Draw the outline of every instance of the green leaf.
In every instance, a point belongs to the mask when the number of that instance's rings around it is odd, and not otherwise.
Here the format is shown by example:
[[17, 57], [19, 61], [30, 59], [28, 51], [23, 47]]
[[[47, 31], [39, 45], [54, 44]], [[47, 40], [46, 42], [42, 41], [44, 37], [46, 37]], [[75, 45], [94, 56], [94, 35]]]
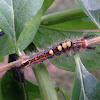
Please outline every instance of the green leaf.
[[[30, 26], [28, 26], [25, 28], [20, 36], [18, 41], [19, 47], [21, 51], [25, 49], [33, 39], [38, 28], [39, 23], [40, 23], [39, 19], [41, 18], [42, 11], [41, 9], [31, 21], [33, 22], [30, 22]], [[12, 42], [8, 37], [6, 34], [0, 37], [0, 49], [1, 47], [0, 53], [0, 57], [8, 54], [15, 53], [15, 51], [14, 46]], [[34, 30], [34, 31], [31, 30], [35, 29]], [[29, 32], [30, 30], [30, 34]], [[3, 46], [2, 44], [3, 42]]]
[[[59, 30], [55, 29], [57, 30], [53, 29], [51, 29], [41, 26], [38, 31], [38, 32], [35, 37], [33, 41], [33, 42], [38, 48], [42, 49], [46, 49], [50, 46], [52, 46], [57, 43], [59, 43], [64, 40], [69, 39], [73, 39], [71, 40], [78, 38], [85, 36], [86, 36], [86, 33], [71, 31], [64, 31], [57, 29]], [[80, 51], [80, 55], [83, 62], [84, 63], [85, 63], [86, 68], [91, 71], [95, 70], [100, 69], [100, 60], [99, 62], [100, 56], [100, 45], [97, 45], [96, 48], [96, 50], [86, 50]], [[67, 56], [67, 54], [63, 54], [60, 56], [58, 56], [53, 59], [53, 58], [49, 60], [53, 63], [51, 64], [53, 64], [58, 67], [62, 69], [70, 71], [74, 71], [75, 69], [74, 64], [75, 66], [75, 63], [73, 57], [74, 56]], [[95, 36], [99, 36], [99, 32], [98, 34], [94, 34]], [[90, 32], [89, 34], [91, 34]]]
[[25, 100], [25, 94], [23, 84], [18, 82], [15, 80], [14, 79], [12, 73], [9, 71], [1, 78], [0, 83], [0, 97], [2, 97], [2, 99], [0, 99], [1, 100]]
[[91, 19], [98, 27], [100, 30], [100, 23], [99, 19], [100, 9], [100, 0], [75, 0], [75, 2], [81, 7], [79, 8], [83, 8], [82, 9]]
[[[11, 71], [7, 71], [3, 77], [1, 78], [0, 83], [0, 100], [26, 100], [25, 94], [25, 90], [23, 84], [15, 80]], [[26, 87], [27, 85], [26, 89], [27, 88], [29, 100], [34, 100], [38, 98], [41, 98], [38, 86], [35, 85], [27, 81], [26, 82]]]
[[44, 13], [51, 5], [55, 0], [44, 0], [43, 6], [42, 7]]
[[51, 25], [60, 23], [72, 20], [86, 17], [88, 16], [79, 8], [77, 7], [74, 8], [68, 9], [56, 12], [42, 16], [41, 20], [41, 24], [44, 25]]
[[55, 88], [53, 83], [52, 82], [48, 72], [45, 65], [41, 63], [40, 64], [34, 65], [33, 70], [35, 74], [39, 87], [41, 95], [43, 100], [57, 100], [57, 96]]
[[28, 92], [29, 100], [34, 100], [38, 98], [41, 98], [39, 90], [39, 87], [33, 84], [28, 81], [26, 81], [27, 90]]
[[[41, 13], [36, 16], [36, 15], [39, 11], [42, 6], [43, 2], [43, 0], [15, 0], [11, 1], [13, 0], [0, 0], [0, 27], [4, 33], [6, 33], [8, 37], [12, 42], [16, 51], [17, 52], [19, 48], [19, 46], [22, 46], [23, 45], [22, 49], [25, 49], [33, 39], [39, 26]], [[23, 41], [23, 39], [28, 41], [27, 42], [27, 43]], [[35, 19], [34, 17], [35, 15]]]
[[76, 54], [75, 57], [76, 66], [76, 70], [75, 77], [76, 75], [73, 89], [71, 100], [100, 100], [100, 93], [99, 95], [100, 91], [100, 82], [93, 76], [88, 72], [82, 63], [78, 54]]
[[69, 98], [66, 91], [61, 87], [56, 87], [56, 91], [59, 92], [57, 91], [61, 92], [65, 100], [69, 100]]
[[3, 62], [4, 60], [4, 56], [0, 57], [0, 62]]
[[[20, 37], [19, 38], [18, 43], [21, 51], [22, 50], [23, 50], [27, 47], [33, 39], [37, 31], [38, 27], [39, 26], [41, 17], [43, 12], [47, 10], [49, 6], [53, 3], [54, 0], [44, 0], [44, 1], [42, 8], [40, 10], [33, 19], [34, 20], [31, 20], [21, 33]], [[27, 36], [30, 35], [29, 37]], [[29, 40], [30, 42], [28, 42]], [[39, 4], [38, 3], [38, 5], [39, 5]], [[36, 11], [36, 10], [35, 9], [35, 11]], [[30, 28], [30, 26], [31, 26], [31, 27]], [[33, 31], [33, 29], [34, 29], [34, 30]], [[29, 32], [30, 32], [30, 33], [29, 34]], [[34, 33], [34, 34], [33, 35], [33, 33]], [[43, 0], [42, 0], [42, 1], [43, 1]], [[30, 40], [31, 40], [31, 41], [30, 41]]]
[[[36, 2], [33, 4], [36, 4], [31, 6], [33, 7], [29, 6], [31, 7], [28, 7], [28, 4], [25, 8], [27, 11], [28, 9], [33, 11], [29, 12], [31, 11], [26, 12], [25, 10], [26, 14], [25, 16], [23, 15], [22, 15], [25, 12], [21, 13], [21, 12], [21, 10], [17, 16], [16, 15], [17, 18], [17, 19], [14, 20], [17, 20], [19, 21], [17, 23], [17, 21], [16, 21], [15, 26], [16, 24], [16, 28], [20, 28], [16, 30], [19, 32], [16, 33], [16, 37], [14, 38], [14, 34], [12, 32], [13, 36], [13, 40], [14, 39], [18, 38], [17, 39], [18, 44], [20, 51], [24, 50], [30, 43], [33, 39], [37, 31], [38, 27], [40, 23], [40, 19], [43, 12], [44, 11], [51, 5], [54, 0], [45, 0], [43, 5], [41, 9], [39, 11], [39, 9], [41, 6], [42, 5], [41, 2], [43, 2], [43, 0], [40, 2], [38, 1], [40, 0], [33, 0], [32, 2]], [[9, 39], [9, 38], [11, 34], [11, 32], [9, 32], [5, 26], [3, 26], [3, 24], [4, 22], [5, 23], [3, 19], [2, 22], [3, 22], [1, 25], [0, 26], [1, 29], [2, 28], [4, 32], [8, 34], [7, 35], [5, 34], [4, 36], [0, 37], [0, 44], [1, 42], [0, 48], [3, 48], [0, 51], [0, 57], [8, 54], [15, 53], [14, 41], [13, 44], [11, 39]], [[16, 14], [17, 12], [17, 11], [20, 5], [22, 4], [22, 3], [19, 5], [17, 5], [18, 7], [16, 7]], [[22, 21], [26, 19], [30, 21], [27, 21], [27, 23], [24, 22]], [[8, 15], [10, 16], [7, 16], [9, 21], [10, 23], [11, 19], [10, 21], [9, 18], [12, 16]], [[19, 23], [21, 21], [23, 24], [25, 23], [25, 25], [22, 25]], [[17, 17], [18, 16], [23, 18], [19, 18], [20, 19], [20, 20], [18, 20], [18, 19], [18, 17]], [[5, 12], [5, 14], [8, 14], [6, 10]], [[14, 2], [18, 2], [18, 0], [17, 1], [15, 0]], [[26, 15], [29, 13], [31, 15]], [[24, 1], [21, 1], [18, 3], [22, 2]], [[5, 11], [4, 7], [1, 9], [4, 9]], [[24, 11], [24, 7], [23, 9], [22, 11]], [[31, 18], [32, 16], [33, 14], [33, 18]], [[9, 28], [8, 26], [7, 26], [9, 30], [10, 25]], [[3, 3], [2, 1], [1, 5]], [[3, 16], [2, 14], [1, 18]], [[30, 2], [31, 4], [31, 0]], [[20, 15], [20, 13], [22, 14]], [[21, 29], [22, 27], [22, 31]], [[2, 44], [3, 42], [3, 46]], [[2, 26], [2, 27], [1, 26], [2, 25]]]
[[[10, 54], [15, 52], [14, 47], [11, 40], [8, 38], [6, 34], [4, 34], [4, 35], [0, 37], [0, 49], [1, 47], [0, 52], [0, 57], [5, 55]], [[3, 45], [2, 46], [2, 44], [3, 44]]]
[[82, 31], [87, 30], [88, 31], [89, 30], [98, 29], [98, 28], [93, 22], [88, 19], [90, 18], [85, 17], [87, 18], [82, 18], [69, 21], [68, 21], [61, 23], [56, 24], [48, 26], [46, 27], [48, 28], [57, 30], [68, 31], [68, 30], [71, 31], [80, 31], [84, 30]]
[[29, 25], [25, 26], [24, 30], [22, 31], [20, 36], [18, 40], [19, 47], [21, 51], [25, 49], [30, 43], [30, 41], [31, 43], [38, 29], [40, 23], [40, 19], [42, 15], [42, 8], [35, 16], [32, 20], [31, 18], [31, 21], [27, 24]]

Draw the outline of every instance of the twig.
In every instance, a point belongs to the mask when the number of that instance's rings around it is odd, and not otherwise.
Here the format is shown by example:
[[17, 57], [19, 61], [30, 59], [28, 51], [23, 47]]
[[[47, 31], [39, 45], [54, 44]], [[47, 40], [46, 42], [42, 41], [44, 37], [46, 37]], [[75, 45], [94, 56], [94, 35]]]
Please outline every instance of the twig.
[[[87, 15], [82, 11], [83, 10], [77, 7], [74, 8], [65, 10], [56, 12], [57, 13], [53, 13], [42, 16], [41, 21], [41, 25], [51, 25], [64, 22], [69, 21], [75, 19], [77, 19], [87, 17]], [[74, 16], [74, 17], [73, 18], [73, 16]]]
[[87, 46], [95, 45], [96, 44], [100, 44], [100, 36], [98, 37], [97, 37], [87, 40], [86, 45]]
[[19, 60], [12, 62], [2, 66], [0, 66], [0, 72], [6, 71], [14, 67], [19, 66], [21, 65], [21, 61], [22, 61], [20, 58]]
[[[6, 71], [12, 68], [18, 66], [16, 67], [20, 67], [22, 60], [23, 59], [19, 59], [19, 60], [9, 63], [6, 65], [0, 66], [0, 72]], [[98, 37], [97, 37], [90, 39], [86, 40], [86, 46], [92, 46], [90, 45], [100, 44], [100, 36]]]

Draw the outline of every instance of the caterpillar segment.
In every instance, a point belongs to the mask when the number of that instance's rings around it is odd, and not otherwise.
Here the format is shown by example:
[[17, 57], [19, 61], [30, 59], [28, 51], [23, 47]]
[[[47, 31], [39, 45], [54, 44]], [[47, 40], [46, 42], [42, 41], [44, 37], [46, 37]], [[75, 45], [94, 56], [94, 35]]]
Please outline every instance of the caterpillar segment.
[[74, 52], [78, 51], [82, 49], [87, 49], [85, 48], [90, 49], [94, 48], [92, 47], [86, 47], [86, 39], [90, 37], [92, 37], [92, 35], [90, 36], [88, 36], [84, 38], [84, 37], [80, 39], [76, 40], [71, 40], [63, 41], [58, 44], [54, 45], [54, 46], [47, 49], [43, 51], [41, 51], [37, 53], [32, 55], [28, 58], [23, 60], [22, 63], [21, 67], [22, 66], [23, 67], [28, 65], [29, 64], [36, 64], [40, 62], [42, 62], [47, 59], [52, 58], [56, 56], [58, 56], [62, 54], [63, 53], [68, 53], [70, 51], [74, 51]]

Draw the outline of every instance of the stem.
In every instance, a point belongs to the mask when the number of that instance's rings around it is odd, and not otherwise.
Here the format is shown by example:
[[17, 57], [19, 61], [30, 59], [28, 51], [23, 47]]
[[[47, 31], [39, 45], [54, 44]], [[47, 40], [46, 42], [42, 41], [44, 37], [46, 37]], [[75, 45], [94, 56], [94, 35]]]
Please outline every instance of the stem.
[[22, 55], [20, 51], [17, 43], [15, 41], [15, 51], [18, 56], [21, 57]]
[[46, 15], [42, 16], [41, 20], [41, 24], [44, 25], [50, 25], [60, 23], [71, 20], [81, 18], [87, 17], [87, 16], [80, 8], [76, 7], [76, 8], [69, 9], [61, 11], [54, 13], [53, 13]]
[[65, 99], [65, 100], [69, 100], [69, 98], [66, 91], [62, 88], [61, 87], [57, 87], [56, 89], [57, 93], [59, 90], [63, 95]]
[[86, 40], [86, 46], [90, 46], [96, 44], [100, 44], [100, 35], [99, 37], [91, 38], [93, 39]]
[[52, 82], [48, 72], [45, 65], [44, 64], [40, 64], [35, 66], [34, 65], [33, 70], [34, 72], [38, 83], [41, 95], [43, 100], [57, 100], [57, 96], [55, 88], [53, 83]]
[[[13, 78], [17, 81], [16, 82], [24, 83], [22, 84], [21, 85], [22, 89], [23, 88], [23, 92], [24, 94], [23, 98], [27, 98], [24, 100], [28, 100], [27, 90], [26, 89], [25, 84], [25, 80], [24, 73], [19, 69], [18, 68], [16, 65], [15, 67], [11, 69], [11, 73], [13, 74]], [[19, 57], [16, 53], [14, 54], [9, 55], [9, 62], [12, 62], [18, 60]], [[22, 90], [20, 87], [17, 87], [21, 90], [20, 91]]]
[[21, 64], [22, 59], [18, 59], [20, 60], [14, 61], [12, 62], [2, 66], [0, 66], [0, 72], [6, 71], [11, 69], [12, 68], [16, 66], [20, 66]]

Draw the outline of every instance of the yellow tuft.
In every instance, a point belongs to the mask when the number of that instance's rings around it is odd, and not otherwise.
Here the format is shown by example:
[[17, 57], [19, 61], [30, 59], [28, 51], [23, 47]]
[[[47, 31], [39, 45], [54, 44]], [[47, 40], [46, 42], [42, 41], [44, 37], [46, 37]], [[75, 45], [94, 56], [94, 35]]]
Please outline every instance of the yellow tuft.
[[59, 45], [57, 48], [59, 51], [62, 51], [62, 46]]
[[53, 50], [49, 50], [49, 54], [53, 55], [53, 53], [54, 55]]
[[65, 44], [69, 47], [71, 47], [71, 42], [69, 41]]
[[62, 43], [62, 46], [65, 50], [67, 47], [66, 43]]

